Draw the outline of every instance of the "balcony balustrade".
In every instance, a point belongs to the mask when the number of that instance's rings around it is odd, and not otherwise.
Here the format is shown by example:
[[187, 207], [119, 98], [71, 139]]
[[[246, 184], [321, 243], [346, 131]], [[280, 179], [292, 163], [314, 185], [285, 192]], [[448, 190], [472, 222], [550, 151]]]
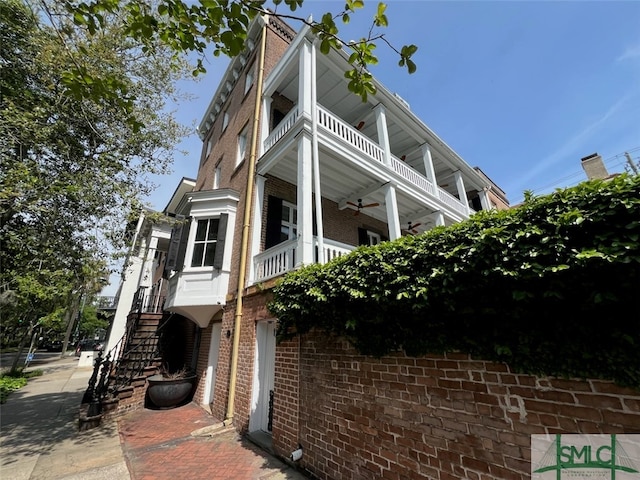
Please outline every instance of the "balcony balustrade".
[[[363, 155], [371, 160], [384, 164], [384, 151], [380, 146], [320, 105], [316, 106], [318, 127], [330, 133], [360, 151]], [[436, 198], [453, 210], [463, 215], [467, 215], [468, 211], [467, 206], [447, 191], [436, 186], [423, 175], [409, 165], [392, 155], [390, 168], [409, 184], [428, 195]], [[299, 117], [298, 108], [294, 107], [270, 134], [264, 142], [264, 153], [272, 148], [295, 124]]]
[[154, 293], [150, 293], [147, 291], [147, 287], [139, 287], [133, 299], [131, 310], [132, 312], [147, 313], [162, 313], [164, 309], [165, 299], [165, 295], [159, 295]]
[[[267, 280], [278, 276], [295, 269], [296, 259], [297, 239], [292, 239], [281, 243], [259, 254], [254, 257], [254, 266], [255, 276], [254, 283]], [[327, 262], [341, 256], [353, 251], [356, 247], [325, 238], [323, 242], [324, 261]], [[318, 262], [318, 239], [314, 236], [315, 257], [315, 261]]]

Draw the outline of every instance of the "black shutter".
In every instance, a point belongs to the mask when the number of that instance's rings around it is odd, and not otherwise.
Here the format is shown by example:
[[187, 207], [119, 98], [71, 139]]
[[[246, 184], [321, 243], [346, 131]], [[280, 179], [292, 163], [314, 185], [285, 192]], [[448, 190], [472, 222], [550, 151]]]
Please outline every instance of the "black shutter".
[[178, 248], [176, 259], [176, 266], [175, 270], [179, 271], [183, 271], [187, 244], [189, 239], [189, 235], [191, 222], [191, 218], [188, 218], [183, 224], [182, 232]]
[[218, 269], [222, 269], [225, 246], [225, 242], [228, 219], [228, 214], [221, 214], [218, 225], [217, 236], [216, 248], [214, 256], [213, 267]]
[[267, 219], [265, 241], [265, 250], [274, 246], [280, 243], [281, 228], [282, 222], [282, 211], [283, 199], [270, 195], [268, 196]]
[[176, 218], [177, 221], [172, 228], [169, 246], [164, 267], [163, 278], [168, 279], [172, 270], [176, 270], [177, 259], [177, 255], [183, 229], [183, 221], [185, 217], [182, 215], [177, 215]]
[[363, 228], [358, 228], [358, 239], [359, 245], [369, 245], [367, 230]]

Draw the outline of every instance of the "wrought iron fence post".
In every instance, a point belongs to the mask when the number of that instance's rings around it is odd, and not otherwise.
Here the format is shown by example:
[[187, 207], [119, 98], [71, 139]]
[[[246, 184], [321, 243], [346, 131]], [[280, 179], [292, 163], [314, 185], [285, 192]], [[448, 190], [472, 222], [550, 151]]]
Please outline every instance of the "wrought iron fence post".
[[110, 352], [105, 359], [102, 364], [102, 369], [100, 373], [100, 379], [97, 386], [96, 391], [96, 396], [97, 400], [102, 401], [106, 396], [109, 384], [109, 378], [111, 366]]
[[94, 366], [93, 372], [89, 380], [87, 388], [83, 396], [82, 403], [90, 403], [95, 401], [95, 387], [98, 375], [102, 361], [102, 351], [100, 351], [97, 358], [94, 361]]

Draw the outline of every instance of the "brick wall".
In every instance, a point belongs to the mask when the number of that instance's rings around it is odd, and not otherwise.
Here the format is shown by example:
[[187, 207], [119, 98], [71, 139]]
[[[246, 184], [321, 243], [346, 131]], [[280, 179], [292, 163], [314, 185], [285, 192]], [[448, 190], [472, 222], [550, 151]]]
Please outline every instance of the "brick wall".
[[[322, 479], [464, 479], [485, 480], [530, 478], [530, 435], [549, 433], [640, 433], [640, 391], [619, 387], [607, 381], [545, 378], [513, 373], [503, 364], [482, 361], [460, 354], [414, 358], [399, 353], [378, 359], [360, 355], [345, 341], [317, 332], [304, 337], [300, 344], [299, 401], [299, 436], [295, 439], [295, 411], [279, 404], [274, 422], [274, 447], [285, 456], [300, 442], [305, 450], [300, 465]], [[279, 388], [297, 389], [292, 374], [289, 387], [283, 379], [294, 367], [286, 363], [284, 352], [292, 352], [292, 345], [280, 345], [278, 365], [284, 368], [277, 375]], [[276, 391], [279, 399], [288, 398], [288, 392]]]
[[273, 413], [274, 421], [272, 435], [274, 444], [280, 447], [279, 452], [285, 457], [298, 446], [299, 414], [299, 356], [300, 342], [297, 338], [289, 341], [281, 342], [276, 348], [274, 390], [274, 408]]
[[215, 388], [213, 401], [211, 404], [211, 411], [213, 416], [222, 421], [225, 419], [226, 415], [228, 394], [229, 390], [230, 366], [233, 338], [235, 306], [228, 300], [222, 318], [221, 337], [217, 365], [217, 370]]
[[[260, 294], [251, 294], [243, 298], [243, 312], [240, 329], [240, 337], [234, 406], [233, 423], [238, 431], [246, 432], [248, 428], [252, 390], [254, 368], [256, 337], [256, 322], [271, 318], [266, 309], [265, 296]], [[236, 308], [236, 300], [234, 295], [228, 299], [222, 320], [222, 331], [220, 349], [218, 360], [214, 400], [211, 410], [213, 415], [221, 420], [225, 419], [228, 403], [229, 383]], [[227, 338], [226, 331], [230, 331]]]

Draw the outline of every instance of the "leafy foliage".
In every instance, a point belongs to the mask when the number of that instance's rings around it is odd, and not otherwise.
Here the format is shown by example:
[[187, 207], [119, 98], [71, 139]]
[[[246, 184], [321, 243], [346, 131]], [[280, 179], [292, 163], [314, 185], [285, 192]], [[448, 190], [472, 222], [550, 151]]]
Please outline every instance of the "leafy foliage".
[[612, 379], [624, 385], [640, 387], [640, 320], [630, 312], [636, 310], [640, 279], [640, 176], [623, 175], [609, 181], [590, 181], [540, 198], [529, 196], [523, 205], [507, 211], [480, 212], [468, 220], [450, 227], [439, 227], [418, 236], [409, 236], [371, 247], [362, 247], [325, 265], [312, 265], [286, 275], [274, 289], [270, 310], [279, 320], [279, 338], [288, 338], [316, 328], [349, 339], [362, 354], [381, 356], [400, 348], [410, 355], [459, 351], [490, 360], [505, 362], [517, 371], [538, 374]]
[[0, 374], [0, 404], [5, 404], [10, 393], [23, 387], [27, 384], [27, 380], [32, 377], [41, 376], [43, 372], [40, 370], [34, 370], [26, 373], [19, 369]]
[[[73, 0], [64, 0], [63, 5], [68, 17], [78, 26], [85, 28], [91, 36], [108, 27], [108, 16], [118, 14], [123, 22], [123, 34], [140, 45], [143, 52], [149, 53], [161, 45], [178, 54], [194, 52], [200, 56], [193, 74], [206, 72], [202, 59], [210, 48], [215, 56], [221, 55], [236, 56], [244, 50], [249, 22], [258, 14], [267, 14], [298, 21], [310, 26], [320, 39], [320, 51], [326, 54], [332, 48], [340, 49], [346, 46], [352, 53], [348, 59], [353, 68], [345, 73], [349, 81], [349, 89], [366, 100], [368, 93], [375, 93], [372, 76], [367, 71], [367, 66], [376, 64], [378, 60], [374, 53], [377, 42], [384, 42], [400, 56], [399, 66], [406, 67], [411, 74], [417, 69], [411, 58], [418, 48], [414, 45], [403, 46], [400, 51], [393, 47], [377, 29], [389, 27], [385, 3], [379, 2], [368, 35], [357, 41], [345, 42], [339, 38], [339, 30], [336, 20], [346, 24], [350, 22], [352, 16], [365, 5], [364, 0], [346, 0], [344, 10], [335, 14], [328, 12], [323, 14], [320, 21], [314, 21], [277, 11], [277, 7], [283, 4], [293, 13], [304, 4], [302, 0], [274, 0], [275, 11], [266, 10], [266, 0], [199, 0], [195, 2], [187, 2], [180, 0], [95, 0], [88, 2]], [[98, 77], [83, 69], [72, 66], [68, 69], [65, 81], [68, 88], [81, 94], [112, 99], [122, 98], [121, 107], [129, 109], [128, 96], [120, 96], [127, 91], [116, 76], [102, 74]]]
[[[40, 2], [44, 12], [34, 10], [21, 0], [0, 0], [0, 59], [4, 73], [0, 78], [2, 115], [0, 119], [0, 239], [2, 335], [10, 335], [19, 342], [30, 335], [41, 319], [60, 308], [69, 309], [82, 293], [94, 294], [102, 278], [108, 277], [108, 253], [121, 251], [124, 246], [124, 231], [130, 211], [139, 212], [143, 196], [154, 188], [148, 175], [166, 173], [172, 160], [174, 146], [186, 131], [164, 109], [165, 101], [180, 94], [173, 88], [176, 81], [188, 74], [187, 65], [168, 50], [159, 46], [145, 53], [123, 34], [123, 27], [119, 14], [103, 14], [104, 28], [93, 37], [64, 17], [58, 3]], [[75, 90], [68, 80], [72, 69], [83, 73], [82, 88]], [[44, 13], [57, 29], [42, 20]], [[61, 38], [71, 39], [73, 50]]]

